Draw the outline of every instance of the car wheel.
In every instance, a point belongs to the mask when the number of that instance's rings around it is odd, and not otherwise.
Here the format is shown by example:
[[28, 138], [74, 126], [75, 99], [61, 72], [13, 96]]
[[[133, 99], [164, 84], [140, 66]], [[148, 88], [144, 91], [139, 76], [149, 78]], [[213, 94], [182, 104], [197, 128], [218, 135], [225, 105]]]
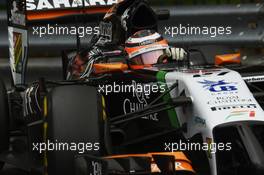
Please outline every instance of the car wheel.
[[103, 104], [102, 96], [100, 95], [95, 87], [83, 85], [72, 85], [68, 86], [60, 86], [55, 88], [48, 94], [47, 99], [48, 112], [47, 113], [47, 136], [46, 143], [54, 146], [54, 150], [47, 150], [47, 169], [49, 175], [68, 174], [74, 174], [74, 159], [77, 154], [88, 154], [98, 156], [105, 153], [105, 148], [103, 148], [104, 142], [104, 133]]
[[[0, 113], [1, 111], [0, 118], [0, 155], [3, 151], [8, 150], [9, 144], [9, 115], [8, 106], [7, 95], [5, 86], [4, 82], [3, 82], [0, 77]], [[4, 164], [3, 162], [0, 162], [0, 168], [1, 170]]]

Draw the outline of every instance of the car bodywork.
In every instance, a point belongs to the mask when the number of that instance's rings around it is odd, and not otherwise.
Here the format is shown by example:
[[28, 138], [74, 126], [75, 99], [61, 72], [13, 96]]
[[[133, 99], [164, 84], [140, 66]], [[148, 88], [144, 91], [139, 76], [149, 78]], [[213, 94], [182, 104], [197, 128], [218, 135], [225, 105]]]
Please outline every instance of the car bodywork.
[[[118, 149], [126, 149], [127, 153], [158, 151], [179, 151], [177, 150], [166, 150], [164, 143], [176, 143], [180, 140], [192, 142], [196, 135], [200, 136], [198, 142], [209, 144], [208, 150], [203, 152], [207, 158], [201, 157], [200, 160], [207, 159], [209, 168], [204, 172], [216, 175], [240, 173], [237, 169], [247, 171], [255, 171], [257, 175], [263, 173], [263, 110], [256, 99], [258, 95], [262, 98], [262, 94], [253, 94], [254, 90], [245, 81], [250, 82], [248, 77], [244, 78], [233, 68], [225, 68], [217, 66], [193, 66], [187, 65], [179, 66], [176, 62], [169, 64], [136, 68], [128, 67], [127, 63], [107, 62], [95, 64], [94, 68], [99, 70], [98, 74], [87, 81], [76, 81], [48, 82], [43, 80], [18, 90], [24, 80], [27, 47], [25, 26], [20, 26], [11, 21], [9, 29], [10, 43], [10, 59], [15, 89], [9, 92], [11, 113], [15, 116], [16, 112], [22, 114], [22, 118], [35, 116], [26, 122], [28, 126], [32, 126], [38, 122], [43, 125], [45, 113], [47, 106], [46, 96], [54, 87], [72, 85], [76, 84], [80, 85], [97, 87], [99, 92], [103, 95], [102, 105], [106, 109], [104, 115], [109, 119], [110, 135], [112, 134], [114, 145]], [[234, 155], [229, 157], [220, 151], [213, 152], [212, 143], [220, 143], [229, 144], [228, 151]], [[243, 169], [243, 162], [232, 158], [238, 156], [235, 149], [242, 150], [248, 165]], [[156, 143], [145, 149], [134, 145], [149, 145], [151, 140]], [[9, 152], [0, 156], [6, 161], [13, 153]], [[134, 89], [119, 93], [121, 87], [127, 86]], [[29, 12], [29, 19], [38, 19], [38, 15]], [[15, 102], [23, 103], [23, 107], [16, 108]], [[225, 158], [230, 158], [231, 164], [225, 164]], [[113, 88], [108, 92], [108, 87], [116, 86], [119, 90]], [[229, 131], [233, 133], [229, 138], [225, 136]], [[189, 173], [194, 173], [193, 168], [188, 168]], [[15, 47], [18, 42], [25, 43], [17, 46], [20, 50]], [[144, 90], [135, 90], [139, 86]], [[197, 163], [196, 167], [205, 165]], [[34, 165], [26, 165], [31, 169]], [[13, 35], [20, 32], [21, 36]], [[84, 12], [74, 11], [74, 14]], [[24, 37], [24, 42], [18, 40]], [[38, 164], [42, 164], [39, 157]], [[23, 12], [20, 16], [24, 19]], [[167, 137], [162, 141], [161, 137]], [[231, 145], [235, 146], [233, 151]], [[55, 17], [63, 13], [58, 13]], [[19, 39], [15, 42], [15, 38]], [[36, 135], [40, 138], [44, 137]], [[134, 157], [130, 155], [126, 157]]]

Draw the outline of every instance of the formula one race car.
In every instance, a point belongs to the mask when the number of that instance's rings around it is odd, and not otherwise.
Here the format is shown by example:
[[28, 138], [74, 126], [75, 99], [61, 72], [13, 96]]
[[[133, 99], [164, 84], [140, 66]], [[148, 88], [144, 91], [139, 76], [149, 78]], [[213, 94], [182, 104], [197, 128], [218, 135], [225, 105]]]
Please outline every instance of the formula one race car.
[[[27, 38], [26, 25], [39, 19], [64, 21], [81, 18], [86, 20], [98, 15], [98, 11], [104, 11], [105, 6], [99, 10], [90, 14], [90, 9], [85, 9], [85, 2], [72, 5], [73, 1], [69, 1], [73, 9], [56, 9], [56, 13], [51, 9], [44, 11], [50, 6], [45, 3], [41, 12], [29, 11], [25, 14], [25, 1], [11, 0], [9, 4], [9, 15], [10, 59], [14, 85], [10, 90], [6, 91], [4, 84], [0, 81], [0, 134], [1, 138], [0, 147], [0, 162], [13, 164], [22, 169], [43, 174], [74, 174], [79, 175], [98, 174], [186, 174], [239, 175], [247, 173], [259, 175], [264, 173], [264, 113], [260, 105], [263, 101], [262, 82], [252, 83], [253, 78], [261, 78], [255, 74], [247, 75], [247, 69], [242, 69], [239, 60], [239, 55], [216, 55], [216, 65], [189, 65], [195, 58], [191, 57], [191, 53], [187, 50], [186, 58], [182, 60], [173, 60], [166, 54], [159, 57], [156, 64], [134, 64], [126, 52], [103, 52], [83, 72], [94, 73], [75, 79], [71, 79], [72, 69], [67, 69], [74, 64], [68, 54], [63, 53], [63, 63], [65, 80], [58, 82], [52, 82], [42, 78], [28, 85], [24, 83], [26, 65], [27, 45]], [[100, 26], [100, 34], [107, 38], [103, 43], [109, 47], [120, 44], [126, 40], [134, 33], [141, 30], [155, 30], [158, 20], [170, 16], [164, 11], [155, 13], [145, 1], [136, 1], [128, 0], [121, 2], [106, 15], [119, 14], [110, 22], [103, 21]], [[78, 43], [74, 58], [87, 55], [87, 48], [81, 50]], [[121, 30], [118, 26], [121, 19], [126, 19], [127, 30]], [[256, 72], [260, 74], [264, 68], [259, 67]], [[125, 15], [131, 10], [133, 15]], [[137, 22], [142, 17], [145, 22]], [[59, 5], [57, 1], [53, 0], [53, 4]], [[229, 63], [225, 67], [220, 66]]]

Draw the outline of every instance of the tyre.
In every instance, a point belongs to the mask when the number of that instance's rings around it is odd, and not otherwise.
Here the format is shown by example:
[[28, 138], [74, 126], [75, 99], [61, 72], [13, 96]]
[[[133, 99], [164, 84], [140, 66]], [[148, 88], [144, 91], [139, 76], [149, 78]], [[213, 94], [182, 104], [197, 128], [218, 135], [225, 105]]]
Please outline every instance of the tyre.
[[[1, 111], [0, 118], [0, 155], [3, 151], [8, 150], [9, 146], [9, 114], [8, 105], [7, 94], [6, 89], [4, 83], [0, 77], [0, 113]], [[0, 162], [0, 168], [1, 170], [4, 164], [3, 162]]]
[[[62, 86], [54, 88], [48, 95], [47, 101], [48, 105], [47, 124], [48, 122], [47, 131], [47, 144], [52, 143], [57, 146], [56, 151], [47, 151], [47, 169], [49, 175], [68, 174], [74, 174], [74, 159], [77, 154], [88, 154], [98, 156], [105, 154], [105, 148], [103, 148], [105, 138], [104, 133], [107, 133], [103, 130], [105, 129], [103, 117], [102, 96], [98, 93], [96, 88], [84, 85], [71, 85], [69, 86]], [[79, 150], [73, 150], [69, 147], [65, 145], [75, 147]], [[62, 147], [66, 147], [71, 150], [62, 150]], [[85, 143], [85, 152], [82, 148]], [[86, 144], [89, 148], [87, 149]]]

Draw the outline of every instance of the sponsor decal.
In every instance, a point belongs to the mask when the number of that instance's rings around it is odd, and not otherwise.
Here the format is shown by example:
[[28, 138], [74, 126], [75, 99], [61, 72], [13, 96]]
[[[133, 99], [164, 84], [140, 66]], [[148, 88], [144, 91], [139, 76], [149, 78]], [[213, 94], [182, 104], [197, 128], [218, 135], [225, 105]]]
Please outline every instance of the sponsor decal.
[[244, 116], [254, 118], [255, 116], [255, 111], [251, 110], [240, 110], [236, 111], [232, 111], [230, 114], [231, 115], [229, 115], [224, 119], [227, 120], [234, 117], [240, 117]]
[[123, 14], [121, 17], [121, 24], [125, 31], [129, 30], [128, 29], [127, 24], [127, 19], [129, 18], [129, 14], [130, 8], [128, 8]]
[[[184, 166], [181, 162], [176, 162], [174, 163], [175, 169], [175, 171], [188, 170], [188, 167]], [[151, 163], [151, 173], [161, 173], [161, 171], [157, 164], [155, 163]]]
[[213, 100], [208, 101], [207, 104], [210, 105], [216, 105], [227, 104], [236, 103], [234, 104], [243, 103], [251, 103], [252, 101], [252, 99], [241, 98], [237, 95], [230, 95], [228, 96], [219, 96], [217, 97]]
[[27, 31], [25, 30], [9, 26], [8, 28], [9, 42], [9, 55], [10, 65], [12, 73], [14, 84], [23, 84], [25, 79], [24, 78], [26, 65], [27, 57]]
[[59, 9], [70, 8], [90, 7], [107, 6], [111, 6], [117, 3], [119, 1], [117, 0], [26, 0], [27, 4], [26, 7], [28, 11], [41, 10]]
[[247, 77], [243, 77], [244, 81], [251, 83], [258, 82], [263, 82], [264, 80], [264, 75], [260, 75], [262, 76]]
[[223, 92], [236, 91], [238, 90], [236, 86], [234, 85], [237, 83], [226, 82], [225, 80], [215, 81], [205, 80], [203, 81], [199, 81], [200, 84], [203, 84], [203, 87], [211, 92]]
[[255, 111], [250, 111], [249, 116], [250, 117], [255, 117]]
[[22, 35], [21, 33], [13, 32], [13, 36], [14, 50], [14, 66], [17, 73], [21, 73], [22, 71], [22, 61], [21, 63], [22, 59]]
[[106, 162], [101, 159], [100, 159], [96, 157], [90, 156], [86, 156], [85, 159], [87, 167], [87, 174], [92, 175], [103, 175], [108, 173], [106, 171], [108, 166]]
[[[126, 114], [134, 112], [145, 108], [148, 104], [147, 100], [150, 99], [150, 94], [147, 94], [143, 91], [145, 90], [139, 91], [138, 92], [137, 87], [143, 87], [144, 85], [145, 84], [138, 83], [134, 81], [132, 81], [133, 86], [135, 87], [133, 93], [132, 98], [126, 98], [123, 103], [123, 108], [124, 114]], [[142, 119], [144, 119], [158, 122], [159, 121], [158, 117], [158, 113], [154, 113], [147, 116], [142, 117]]]
[[227, 105], [223, 106], [211, 107], [211, 110], [214, 111], [228, 110], [231, 109], [253, 109], [257, 108], [256, 104], [238, 104], [236, 105]]

